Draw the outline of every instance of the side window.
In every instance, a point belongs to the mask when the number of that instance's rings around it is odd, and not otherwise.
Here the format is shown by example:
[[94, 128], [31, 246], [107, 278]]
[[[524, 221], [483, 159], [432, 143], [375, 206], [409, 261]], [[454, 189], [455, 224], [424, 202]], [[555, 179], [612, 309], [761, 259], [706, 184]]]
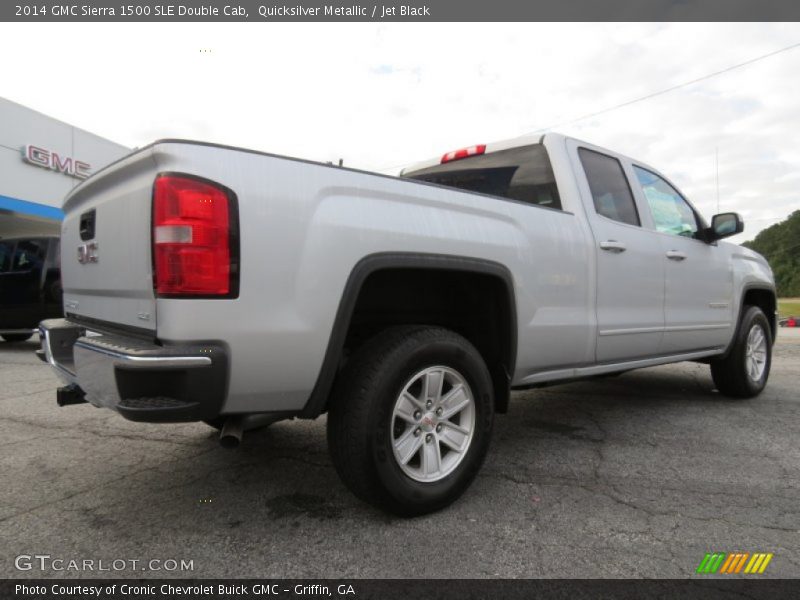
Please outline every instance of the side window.
[[684, 198], [669, 184], [656, 174], [642, 168], [634, 166], [634, 170], [646, 198], [655, 223], [657, 231], [687, 237], [694, 237], [699, 228], [696, 215]]
[[620, 162], [615, 158], [580, 147], [579, 155], [588, 180], [593, 199], [595, 209], [598, 214], [619, 222], [639, 226], [640, 222], [631, 190]]
[[10, 271], [13, 256], [14, 246], [13, 242], [0, 242], [0, 273], [4, 273]]

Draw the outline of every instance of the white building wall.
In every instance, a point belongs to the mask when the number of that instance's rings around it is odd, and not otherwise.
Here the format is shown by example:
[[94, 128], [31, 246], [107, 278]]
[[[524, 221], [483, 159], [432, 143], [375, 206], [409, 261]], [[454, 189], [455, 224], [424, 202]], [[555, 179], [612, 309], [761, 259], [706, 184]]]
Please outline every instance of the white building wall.
[[[0, 97], [0, 237], [57, 233], [62, 215], [61, 208], [64, 196], [82, 180], [56, 169], [35, 165], [25, 160], [27, 146], [32, 145], [57, 155], [62, 168], [69, 158], [74, 169], [75, 160], [89, 164], [88, 172], [92, 173], [130, 152], [128, 148]], [[48, 155], [35, 152], [36, 158], [45, 161]]]

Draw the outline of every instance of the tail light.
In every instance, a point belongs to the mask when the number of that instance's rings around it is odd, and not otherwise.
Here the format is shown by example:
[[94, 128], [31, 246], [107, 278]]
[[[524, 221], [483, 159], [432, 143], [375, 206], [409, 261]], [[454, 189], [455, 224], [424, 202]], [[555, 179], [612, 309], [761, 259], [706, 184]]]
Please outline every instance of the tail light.
[[449, 152], [443, 155], [441, 159], [441, 164], [474, 156], [484, 154], [486, 150], [486, 144], [479, 144], [473, 146]]
[[163, 174], [158, 176], [154, 184], [153, 201], [153, 238], [154, 286], [158, 296], [235, 297], [238, 293], [238, 220], [235, 197], [232, 192], [212, 182], [194, 177], [176, 174]]

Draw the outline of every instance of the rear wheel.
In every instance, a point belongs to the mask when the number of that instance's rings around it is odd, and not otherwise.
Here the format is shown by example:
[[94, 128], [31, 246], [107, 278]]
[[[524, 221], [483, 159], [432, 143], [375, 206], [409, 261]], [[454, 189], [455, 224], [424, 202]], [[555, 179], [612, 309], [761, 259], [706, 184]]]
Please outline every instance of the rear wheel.
[[751, 306], [746, 308], [730, 352], [724, 359], [711, 361], [711, 371], [713, 380], [718, 390], [727, 396], [746, 398], [758, 396], [766, 385], [771, 365], [772, 341], [770, 326], [765, 315], [759, 307]]
[[393, 513], [408, 516], [429, 513], [449, 505], [465, 491], [476, 475], [487, 453], [493, 421], [493, 394], [490, 376], [482, 357], [468, 341], [454, 332], [436, 327], [404, 326], [385, 330], [357, 351], [338, 378], [328, 412], [328, 441], [333, 462], [342, 480], [361, 499]]
[[33, 333], [29, 333], [27, 334], [4, 334], [0, 336], [5, 341], [9, 343], [22, 342], [29, 340], [32, 337]]

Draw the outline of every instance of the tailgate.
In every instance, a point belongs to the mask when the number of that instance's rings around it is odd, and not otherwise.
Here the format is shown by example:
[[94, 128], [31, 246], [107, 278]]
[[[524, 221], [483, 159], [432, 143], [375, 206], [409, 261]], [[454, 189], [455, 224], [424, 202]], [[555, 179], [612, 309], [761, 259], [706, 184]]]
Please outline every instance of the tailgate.
[[68, 195], [64, 203], [65, 218], [62, 226], [61, 265], [65, 313], [69, 316], [77, 316], [123, 326], [140, 328], [156, 331], [156, 305], [153, 283], [151, 248], [151, 212], [152, 190], [157, 171], [150, 147], [134, 153], [104, 169], [79, 186]]

